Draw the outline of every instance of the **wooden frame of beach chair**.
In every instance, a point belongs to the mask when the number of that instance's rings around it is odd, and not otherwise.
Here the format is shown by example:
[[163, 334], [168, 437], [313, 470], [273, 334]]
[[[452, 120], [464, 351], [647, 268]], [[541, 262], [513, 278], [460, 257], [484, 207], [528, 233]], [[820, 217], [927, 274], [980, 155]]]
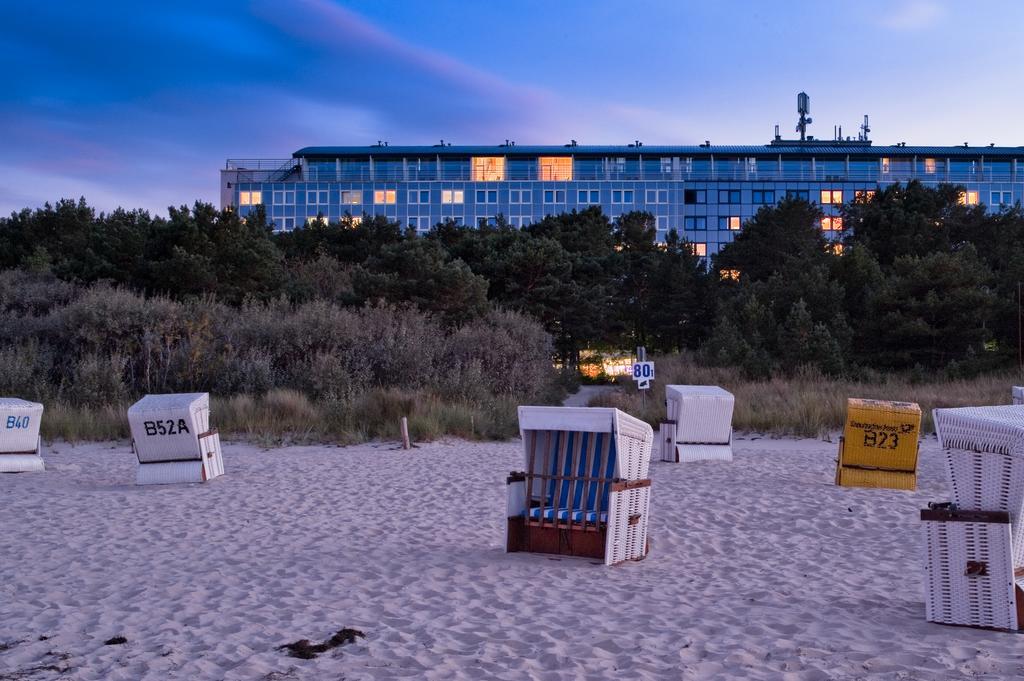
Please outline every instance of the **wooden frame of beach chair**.
[[950, 624], [1018, 630], [1024, 622], [1024, 523], [1024, 408], [1011, 406], [935, 409], [933, 415], [939, 443], [945, 452], [946, 471], [953, 491], [953, 510], [941, 509], [941, 514], [921, 512], [925, 523], [928, 620]]
[[[708, 460], [732, 461], [732, 421], [735, 399], [731, 393], [717, 386], [687, 385], [666, 385], [666, 407], [667, 419], [661, 423], [661, 460], [669, 462], [688, 462]], [[669, 437], [673, 438], [671, 443], [665, 442]]]
[[0, 473], [40, 472], [45, 470], [45, 465], [41, 455], [40, 423], [44, 408], [42, 404], [15, 398], [2, 397], [0, 401]]
[[508, 552], [525, 551], [600, 558], [608, 565], [645, 558], [648, 548], [648, 520], [651, 482], [648, 473], [654, 432], [649, 425], [616, 409], [600, 408], [523, 406], [519, 408], [519, 420], [525, 456], [525, 471], [513, 472], [507, 479], [508, 488], [506, 546]]
[[921, 409], [916, 403], [853, 398], [849, 398], [843, 434], [840, 440], [835, 472], [835, 485], [844, 486], [912, 490], [916, 489], [916, 473], [920, 442]]
[[207, 481], [224, 474], [223, 460], [218, 431], [209, 427], [209, 393], [147, 395], [129, 408], [128, 417], [132, 435], [132, 445], [138, 459], [137, 484], [166, 484]]

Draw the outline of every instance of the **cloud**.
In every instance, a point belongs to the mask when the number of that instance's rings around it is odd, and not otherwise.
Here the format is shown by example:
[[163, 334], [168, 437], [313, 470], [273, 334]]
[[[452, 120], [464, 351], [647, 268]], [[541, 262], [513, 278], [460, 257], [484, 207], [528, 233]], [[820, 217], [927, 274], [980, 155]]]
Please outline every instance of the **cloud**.
[[905, 31], [914, 31], [932, 27], [944, 17], [946, 11], [943, 6], [931, 0], [908, 0], [900, 5], [894, 3], [888, 6], [890, 10], [883, 9], [878, 21], [881, 26], [890, 30]]

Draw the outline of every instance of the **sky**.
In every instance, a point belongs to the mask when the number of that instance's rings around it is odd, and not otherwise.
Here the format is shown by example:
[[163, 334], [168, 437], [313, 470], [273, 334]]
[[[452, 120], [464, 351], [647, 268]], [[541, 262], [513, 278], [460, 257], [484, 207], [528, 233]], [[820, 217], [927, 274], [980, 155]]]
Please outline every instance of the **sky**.
[[814, 136], [831, 140], [834, 124], [853, 136], [864, 114], [870, 114], [874, 143], [1024, 146], [1024, 39], [1024, 3], [1017, 1], [892, 0], [832, 1], [546, 0], [293, 0], [136, 2], [0, 0], [0, 215], [82, 195], [97, 209], [140, 208], [166, 216], [167, 207], [219, 201], [219, 170], [228, 158], [284, 159], [303, 146], [389, 144], [498, 144], [509, 138], [520, 144], [624, 144], [638, 139], [647, 144], [758, 144], [770, 141], [776, 122], [789, 137], [796, 122], [795, 96], [802, 89], [811, 95]]

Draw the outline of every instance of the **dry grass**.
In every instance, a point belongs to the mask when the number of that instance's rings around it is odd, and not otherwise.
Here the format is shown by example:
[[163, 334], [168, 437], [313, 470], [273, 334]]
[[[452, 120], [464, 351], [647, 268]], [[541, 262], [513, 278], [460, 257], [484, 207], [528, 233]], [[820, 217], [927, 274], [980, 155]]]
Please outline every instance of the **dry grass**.
[[926, 433], [933, 430], [931, 411], [937, 407], [1004, 404], [1010, 403], [1010, 386], [1021, 382], [1021, 378], [1016, 372], [965, 379], [938, 379], [930, 381], [913, 381], [904, 376], [882, 376], [861, 380], [832, 379], [808, 372], [793, 378], [775, 378], [765, 381], [745, 380], [737, 370], [699, 366], [685, 355], [656, 358], [657, 381], [646, 397], [642, 396], [632, 381], [623, 381], [623, 391], [598, 396], [591, 406], [615, 406], [656, 425], [664, 416], [664, 384], [719, 385], [737, 396], [733, 424], [736, 429], [784, 435], [818, 437], [841, 428], [845, 419], [847, 397], [856, 397], [917, 402], [923, 410], [923, 427]]
[[[428, 441], [448, 436], [479, 440], [503, 440], [518, 435], [516, 416], [517, 400], [495, 399], [472, 402], [451, 402], [429, 393], [397, 390], [377, 390], [366, 393], [350, 401], [314, 401], [298, 391], [278, 389], [259, 397], [244, 395], [212, 399], [211, 412], [213, 425], [227, 438], [237, 438], [264, 444], [331, 442], [342, 444], [352, 444], [374, 440], [400, 440], [400, 420], [403, 415], [409, 418], [410, 437], [415, 441]], [[70, 406], [63, 403], [47, 402], [41, 435], [47, 440], [59, 439], [70, 442], [128, 439], [127, 404], [95, 408]]]

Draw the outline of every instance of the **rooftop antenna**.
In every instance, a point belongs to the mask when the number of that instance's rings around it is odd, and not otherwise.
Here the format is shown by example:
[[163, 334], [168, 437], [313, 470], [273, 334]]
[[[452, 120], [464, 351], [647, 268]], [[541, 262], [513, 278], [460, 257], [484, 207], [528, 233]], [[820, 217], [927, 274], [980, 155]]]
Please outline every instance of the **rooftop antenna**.
[[858, 136], [858, 141], [869, 141], [868, 135], [871, 130], [869, 126], [869, 117], [865, 113], [863, 122], [860, 128], [861, 132]]
[[806, 131], [807, 125], [813, 122], [811, 117], [807, 116], [810, 112], [810, 97], [804, 92], [800, 92], [797, 97], [798, 111], [800, 117], [795, 130], [800, 133], [800, 142], [806, 141]]
[[776, 142], [781, 140], [780, 130], [780, 126], [777, 122], [777, 124], [775, 124], [775, 138]]

